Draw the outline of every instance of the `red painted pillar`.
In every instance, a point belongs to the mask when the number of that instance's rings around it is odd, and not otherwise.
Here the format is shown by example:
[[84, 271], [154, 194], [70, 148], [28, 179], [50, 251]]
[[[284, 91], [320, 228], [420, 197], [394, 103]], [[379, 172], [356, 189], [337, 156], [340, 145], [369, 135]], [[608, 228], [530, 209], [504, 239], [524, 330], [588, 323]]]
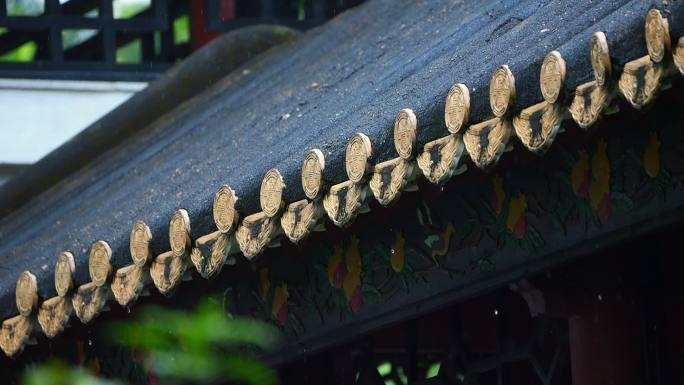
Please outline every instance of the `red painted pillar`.
[[569, 318], [569, 334], [572, 381], [573, 385], [637, 385], [642, 383], [641, 337], [639, 315], [634, 304], [623, 297], [620, 301], [597, 300], [574, 309], [574, 315]]
[[191, 46], [193, 51], [198, 49], [219, 35], [219, 33], [208, 31], [208, 27], [206, 11], [206, 1], [219, 1], [219, 17], [223, 20], [235, 19], [235, 0], [192, 0], [190, 5], [191, 23]]

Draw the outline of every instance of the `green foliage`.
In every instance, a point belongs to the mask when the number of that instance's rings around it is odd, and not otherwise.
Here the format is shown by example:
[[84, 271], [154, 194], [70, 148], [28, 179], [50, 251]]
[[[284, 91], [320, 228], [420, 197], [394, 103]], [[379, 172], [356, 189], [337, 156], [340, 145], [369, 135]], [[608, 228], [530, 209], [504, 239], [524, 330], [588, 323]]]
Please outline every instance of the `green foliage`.
[[146, 359], [156, 374], [163, 378], [188, 381], [207, 382], [218, 380], [231, 380], [247, 384], [276, 384], [276, 377], [274, 372], [250, 353], [256, 350], [272, 348], [277, 342], [278, 334], [270, 325], [254, 320], [228, 317], [220, 306], [211, 302], [204, 302], [192, 313], [154, 307], [145, 309], [139, 318], [133, 322], [118, 322], [111, 325], [109, 329], [110, 337], [119, 344], [145, 352]]
[[71, 368], [59, 361], [52, 361], [41, 366], [30, 369], [25, 373], [23, 380], [23, 385], [120, 385], [120, 382], [98, 378], [91, 375], [82, 368]]
[[[44, 12], [44, 0], [7, 0], [8, 16], [26, 16], [39, 15]], [[113, 0], [113, 10], [115, 19], [125, 19], [134, 17], [150, 7], [150, 0], [129, 1]], [[36, 42], [29, 41], [7, 53], [0, 56], [0, 62], [30, 62], [34, 60], [37, 49]], [[117, 49], [116, 56], [117, 63], [140, 63], [142, 59], [141, 54], [141, 43], [139, 39]], [[82, 43], [97, 34], [96, 30], [67, 30], [62, 31], [63, 47], [67, 49]], [[173, 22], [175, 44], [182, 44], [190, 41], [190, 21], [188, 15], [184, 15]], [[158, 33], [155, 37], [155, 53], [160, 51], [160, 41]], [[95, 9], [85, 15], [89, 17], [97, 17], [99, 11]], [[0, 28], [0, 35], [6, 32], [6, 28]]]
[[190, 41], [190, 21], [188, 15], [184, 15], [174, 20], [173, 24], [174, 36], [174, 43], [175, 45], [186, 43]]
[[392, 370], [392, 364], [389, 362], [384, 362], [379, 365], [378, 365], [377, 369], [379, 374], [384, 377], [390, 374]]
[[306, 19], [306, 11], [307, 1], [305, 0], [299, 0], [297, 4], [297, 19], [301, 21]]
[[116, 59], [117, 63], [140, 63], [142, 58], [141, 55], [141, 43], [140, 39], [137, 39], [121, 47], [116, 50]]
[[112, 6], [113, 10], [113, 14], [114, 18], [119, 19], [124, 19], [133, 17], [149, 8], [151, 4], [149, 0], [145, 1], [131, 1], [113, 0]]
[[436, 377], [439, 373], [441, 367], [441, 363], [439, 362], [435, 362], [429, 366], [426, 372], [426, 379], [428, 379]]
[[[386, 385], [405, 385], [409, 383], [406, 375], [402, 366], [394, 365], [390, 362], [386, 361], [380, 363], [376, 368], [377, 374], [382, 378], [382, 382]], [[359, 381], [360, 373], [357, 373], [357, 383], [365, 383], [367, 382]]]
[[23, 44], [15, 49], [7, 53], [0, 56], [0, 61], [23, 62], [28, 62], [33, 61], [37, 48], [36, 42], [28, 42]]
[[62, 44], [64, 49], [68, 49], [83, 43], [96, 35], [99, 31], [92, 29], [66, 29], [62, 31]]
[[[107, 329], [108, 337], [117, 344], [141, 352], [147, 368], [151, 369], [165, 383], [207, 383], [231, 381], [252, 385], [268, 385], [277, 383], [275, 372], [254, 356], [254, 352], [275, 347], [278, 341], [278, 333], [273, 327], [260, 321], [243, 318], [234, 318], [226, 314], [220, 305], [208, 301], [200, 304], [196, 311], [191, 312], [151, 307], [141, 308], [141, 314], [137, 319], [110, 323]], [[121, 382], [99, 379], [88, 374], [81, 368], [70, 368], [59, 361], [28, 369], [23, 385], [120, 385]]]
[[32, 16], [42, 14], [44, 11], [44, 2], [41, 0], [7, 0], [6, 4], [7, 8], [7, 16]]

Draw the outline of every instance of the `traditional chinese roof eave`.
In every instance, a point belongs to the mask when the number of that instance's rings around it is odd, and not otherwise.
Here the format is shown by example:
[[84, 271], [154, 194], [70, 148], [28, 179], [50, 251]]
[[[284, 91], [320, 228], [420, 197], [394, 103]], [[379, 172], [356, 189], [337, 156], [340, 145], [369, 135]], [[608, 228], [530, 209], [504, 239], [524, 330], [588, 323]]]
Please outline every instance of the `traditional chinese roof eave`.
[[[432, 141], [450, 135], [440, 124], [429, 127], [435, 116], [443, 120], [445, 96], [454, 83], [466, 84], [470, 101], [469, 124], [452, 129], [455, 140], [466, 139], [464, 157], [471, 156], [479, 167], [491, 166], [501, 153], [481, 157], [475, 139], [481, 132], [512, 131], [515, 119], [524, 115], [523, 109], [549, 99], [539, 91], [540, 64], [551, 50], [559, 51], [565, 61], [565, 89], [576, 90], [597, 76], [590, 64], [590, 42], [595, 31], [604, 31], [612, 65], [610, 98], [616, 97], [623, 64], [647, 55], [644, 39], [644, 21], [650, 2], [550, 2], [540, 7], [537, 2], [492, 2], [480, 7], [433, 2], [428, 5], [407, 1], [403, 5], [377, 0], [352, 11], [303, 38], [292, 46], [268, 54], [201, 97], [200, 102], [159, 119], [145, 134], [105, 154], [90, 167], [74, 174], [0, 222], [0, 263], [8, 267], [0, 276], [0, 315], [4, 318], [14, 314], [14, 283], [20, 271], [29, 270], [35, 275], [40, 298], [55, 297], [53, 267], [58, 253], [69, 249], [74, 254], [76, 286], [94, 293], [108, 289], [107, 274], [132, 263], [129, 240], [134, 221], [143, 220], [151, 230], [151, 251], [139, 265], [144, 268], [150, 257], [152, 281], [161, 291], [174, 290], [176, 282], [162, 282], [154, 274], [166, 264], [180, 263], [174, 269], [179, 274], [191, 267], [190, 253], [220, 243], [224, 250], [240, 250], [251, 258], [262, 246], [258, 240], [241, 238], [241, 229], [254, 223], [271, 226], [263, 236], [265, 243], [281, 233], [280, 216], [284, 205], [306, 198], [300, 186], [301, 163], [310, 148], [320, 148], [325, 159], [323, 178], [336, 189], [348, 189], [358, 201], [353, 210], [362, 210], [362, 201], [376, 194], [371, 175], [384, 162], [397, 157], [391, 128], [399, 110], [408, 107], [406, 122], [416, 128], [417, 144], [396, 164], [417, 167], [413, 157]], [[211, 213], [214, 194], [221, 184], [228, 184], [239, 198], [236, 207], [242, 218], [223, 233], [218, 232]], [[515, 101], [499, 112], [490, 109], [490, 81], [496, 68], [515, 82]], [[349, 169], [344, 144], [351, 138], [358, 141], [357, 149], [368, 148], [359, 179]], [[678, 4], [667, 9], [673, 46], [682, 34], [684, 7]], [[279, 170], [269, 182], [267, 192], [283, 191], [282, 202], [258, 199], [262, 175], [272, 168]], [[315, 197], [335, 223], [343, 225], [351, 218], [336, 218], [335, 207], [342, 203], [324, 197]], [[570, 95], [557, 106], [565, 111], [577, 95]], [[103, 239], [108, 243], [90, 251], [92, 242]], [[667, 76], [679, 76], [672, 65], [668, 67]], [[411, 185], [407, 177], [399, 190]], [[495, 114], [501, 119], [488, 124]], [[336, 42], [335, 50], [324, 50]]]

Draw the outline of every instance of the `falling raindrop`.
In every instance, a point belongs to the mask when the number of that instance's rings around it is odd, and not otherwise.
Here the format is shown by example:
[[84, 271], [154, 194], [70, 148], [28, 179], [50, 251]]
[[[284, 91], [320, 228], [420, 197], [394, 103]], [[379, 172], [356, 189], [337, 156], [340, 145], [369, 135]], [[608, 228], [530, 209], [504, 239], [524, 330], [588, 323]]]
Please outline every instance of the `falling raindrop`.
[[92, 340], [89, 339], [88, 342], [88, 346], [92, 346]]
[[395, 254], [395, 251], [392, 247], [391, 252], [391, 254]]
[[499, 312], [498, 309], [494, 309], [494, 315], [497, 316], [498, 316]]
[[602, 295], [600, 294], [599, 293], [597, 297], [598, 301], [602, 301], [603, 299]]

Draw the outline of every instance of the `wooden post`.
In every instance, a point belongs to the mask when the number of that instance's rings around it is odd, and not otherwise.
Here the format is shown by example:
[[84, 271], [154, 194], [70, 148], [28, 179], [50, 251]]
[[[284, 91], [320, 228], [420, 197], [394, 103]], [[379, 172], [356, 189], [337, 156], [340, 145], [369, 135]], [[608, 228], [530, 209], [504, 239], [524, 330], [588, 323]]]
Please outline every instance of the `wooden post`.
[[575, 315], [569, 318], [569, 334], [572, 381], [573, 385], [605, 385], [614, 384], [628, 385], [641, 383], [642, 363], [640, 356], [640, 336], [639, 315], [633, 301], [627, 297], [613, 302], [605, 301], [598, 301], [588, 304], [577, 309]]

